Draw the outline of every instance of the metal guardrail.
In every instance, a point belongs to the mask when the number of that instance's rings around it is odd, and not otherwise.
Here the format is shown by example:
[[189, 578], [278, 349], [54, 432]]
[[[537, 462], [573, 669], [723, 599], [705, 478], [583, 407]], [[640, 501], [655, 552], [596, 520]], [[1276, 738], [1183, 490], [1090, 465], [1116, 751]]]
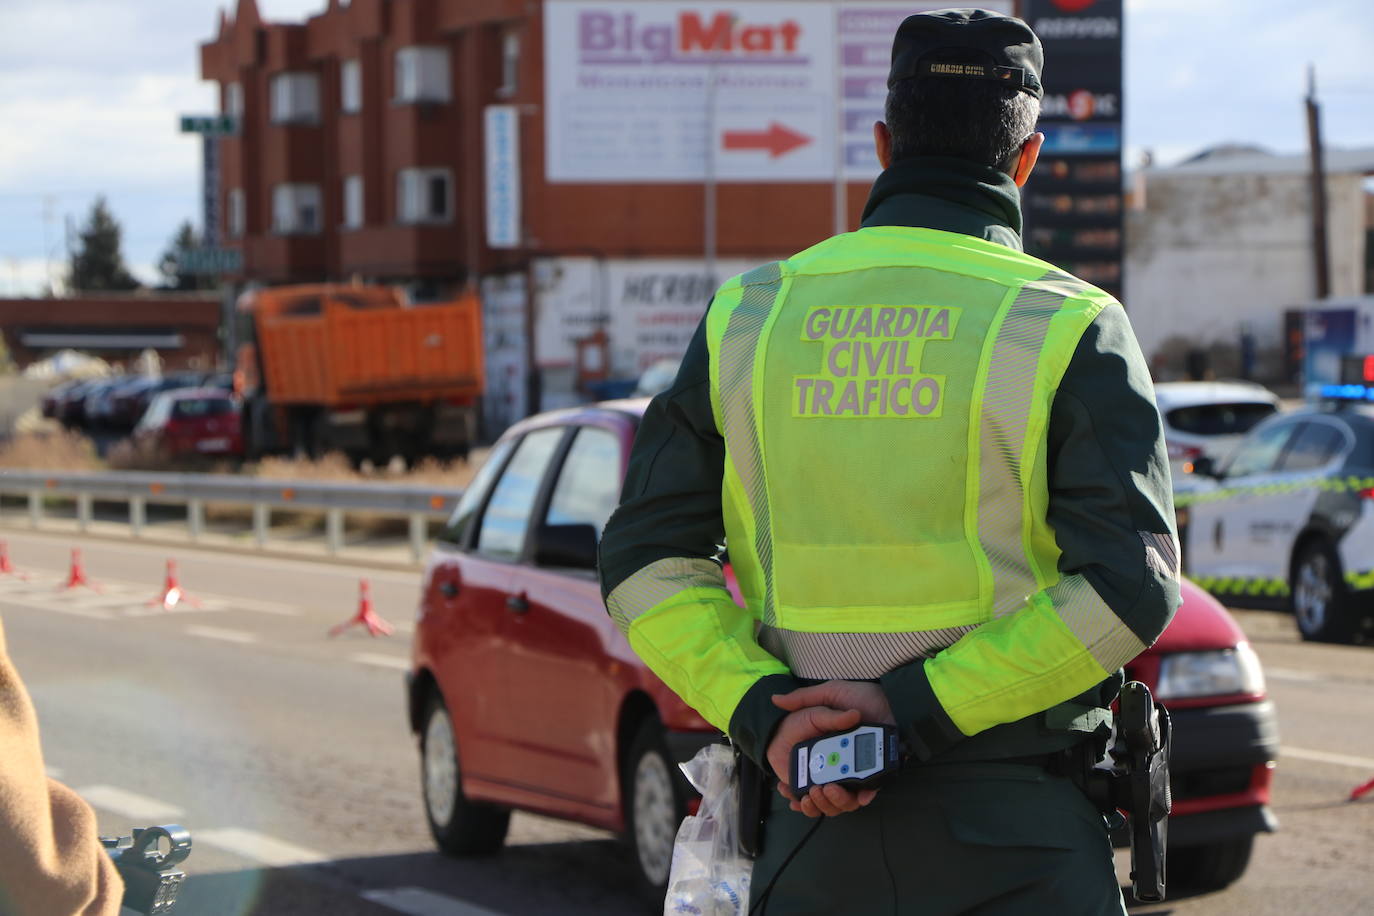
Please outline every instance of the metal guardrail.
[[449, 518], [462, 494], [462, 489], [383, 484], [347, 484], [249, 478], [207, 474], [166, 474], [151, 472], [95, 473], [0, 470], [0, 495], [17, 494], [27, 496], [30, 527], [40, 528], [44, 520], [44, 499], [57, 495], [75, 500], [78, 528], [85, 532], [93, 522], [95, 501], [127, 502], [131, 535], [141, 537], [147, 524], [147, 504], [186, 505], [189, 539], [195, 543], [205, 533], [205, 504], [251, 506], [253, 540], [261, 550], [268, 542], [272, 510], [300, 509], [321, 510], [325, 515], [325, 540], [327, 553], [336, 555], [344, 548], [345, 515], [356, 512], [409, 519], [409, 544], [413, 560], [422, 562], [427, 545], [429, 520]]

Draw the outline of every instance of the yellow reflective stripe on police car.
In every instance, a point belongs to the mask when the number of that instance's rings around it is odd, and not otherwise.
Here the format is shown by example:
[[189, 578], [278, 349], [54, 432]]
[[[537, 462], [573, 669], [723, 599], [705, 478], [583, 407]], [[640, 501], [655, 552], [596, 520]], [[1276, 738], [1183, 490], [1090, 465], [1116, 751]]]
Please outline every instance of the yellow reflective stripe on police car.
[[1252, 577], [1189, 576], [1192, 581], [1207, 591], [1216, 594], [1281, 597], [1288, 594], [1290, 589], [1286, 581], [1278, 578]]
[[1239, 487], [1230, 487], [1207, 491], [1178, 493], [1174, 498], [1175, 507], [1179, 507], [1222, 500], [1245, 495], [1266, 495], [1313, 490], [1338, 493], [1353, 492], [1374, 488], [1374, 477], [1362, 478], [1351, 476], [1332, 478], [1305, 478], [1300, 480]]

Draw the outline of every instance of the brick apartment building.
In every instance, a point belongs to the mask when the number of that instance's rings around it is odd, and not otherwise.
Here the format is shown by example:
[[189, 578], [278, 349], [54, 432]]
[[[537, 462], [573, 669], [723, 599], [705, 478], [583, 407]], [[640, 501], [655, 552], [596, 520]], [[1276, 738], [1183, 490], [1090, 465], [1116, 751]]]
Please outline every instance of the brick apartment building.
[[[201, 76], [219, 83], [222, 112], [239, 120], [238, 132], [219, 140], [221, 239], [243, 252], [241, 282], [278, 283], [358, 279], [406, 284], [418, 299], [444, 297], [468, 282], [482, 282], [488, 344], [489, 398], [498, 425], [539, 406], [571, 402], [587, 374], [631, 378], [656, 359], [681, 353], [716, 281], [750, 266], [806, 247], [829, 235], [835, 222], [831, 182], [722, 181], [715, 190], [715, 270], [705, 262], [707, 194], [705, 182], [551, 181], [545, 155], [545, 3], [523, 0], [335, 0], [305, 23], [266, 23], [252, 0], [240, 0], [232, 13], [222, 14], [217, 35], [201, 47]], [[515, 114], [519, 205], [516, 244], [489, 245], [484, 114], [491, 105]], [[857, 225], [871, 177], [849, 184], [848, 225]], [[628, 299], [650, 313], [638, 329], [617, 328], [617, 314]], [[602, 358], [580, 355], [599, 328], [610, 334], [610, 351]], [[777, 5], [780, 14], [807, 3]]]
[[[219, 84], [222, 109], [240, 128], [219, 141], [220, 238], [242, 251], [241, 284], [361, 280], [405, 284], [417, 301], [441, 298], [470, 283], [482, 289], [491, 426], [496, 429], [531, 410], [575, 402], [590, 393], [589, 378], [632, 380], [654, 363], [681, 355], [717, 282], [752, 266], [809, 247], [843, 225], [856, 228], [876, 169], [870, 125], [881, 116], [891, 38], [905, 14], [941, 3], [815, 0], [631, 3], [624, 0], [334, 0], [304, 23], [263, 22], [254, 0], [240, 0], [201, 49], [201, 76]], [[1018, 0], [988, 0], [986, 4], [1013, 13]]]

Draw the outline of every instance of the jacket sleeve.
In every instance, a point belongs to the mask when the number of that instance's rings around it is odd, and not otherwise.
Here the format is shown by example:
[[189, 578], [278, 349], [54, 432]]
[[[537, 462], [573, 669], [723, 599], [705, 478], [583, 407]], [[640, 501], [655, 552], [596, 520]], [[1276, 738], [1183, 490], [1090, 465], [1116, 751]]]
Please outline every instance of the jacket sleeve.
[[1060, 549], [1059, 582], [1033, 597], [1025, 609], [983, 625], [931, 659], [904, 665], [881, 680], [909, 745], [922, 760], [939, 753], [966, 736], [1043, 711], [1089, 691], [1155, 641], [1179, 606], [1178, 549], [1167, 456], [1148, 371], [1123, 309], [1113, 305], [1102, 312], [1081, 339], [1052, 403], [1047, 439], [1048, 521]]
[[0, 912], [8, 916], [118, 916], [124, 886], [110, 858], [98, 841], [95, 816], [90, 807], [71, 790], [45, 776], [34, 708], [5, 650], [4, 636], [0, 631]]
[[673, 386], [652, 400], [638, 430], [619, 507], [608, 521], [601, 540], [599, 565], [603, 595], [608, 609], [638, 655], [672, 689], [709, 722], [727, 733], [753, 760], [760, 761], [775, 725], [786, 714], [771, 703], [770, 697], [801, 685], [791, 678], [785, 665], [758, 645], [752, 616], [732, 600], [718, 558], [723, 544], [722, 482], [726, 450], [711, 409], [708, 356], [704, 320], [690, 343]]

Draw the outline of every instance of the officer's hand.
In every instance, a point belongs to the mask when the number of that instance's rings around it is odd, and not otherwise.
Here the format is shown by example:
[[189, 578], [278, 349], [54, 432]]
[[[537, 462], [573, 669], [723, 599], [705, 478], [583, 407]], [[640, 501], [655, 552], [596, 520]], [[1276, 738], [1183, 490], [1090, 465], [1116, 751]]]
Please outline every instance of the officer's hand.
[[878, 724], [896, 724], [887, 696], [878, 684], [866, 681], [832, 680], [816, 685], [797, 689], [788, 693], [773, 696], [773, 702], [782, 709], [794, 711], [808, 707], [823, 706], [838, 710], [857, 710], [861, 717], [860, 721]]
[[788, 800], [792, 809], [809, 817], [834, 816], [855, 810], [870, 803], [876, 795], [875, 789], [862, 789], [857, 792], [846, 787], [833, 784], [815, 787], [799, 799], [788, 786], [790, 760], [795, 745], [819, 736], [853, 728], [862, 720], [857, 710], [838, 710], [818, 705], [791, 711], [780, 723], [767, 749], [767, 761], [779, 778], [778, 791]]

